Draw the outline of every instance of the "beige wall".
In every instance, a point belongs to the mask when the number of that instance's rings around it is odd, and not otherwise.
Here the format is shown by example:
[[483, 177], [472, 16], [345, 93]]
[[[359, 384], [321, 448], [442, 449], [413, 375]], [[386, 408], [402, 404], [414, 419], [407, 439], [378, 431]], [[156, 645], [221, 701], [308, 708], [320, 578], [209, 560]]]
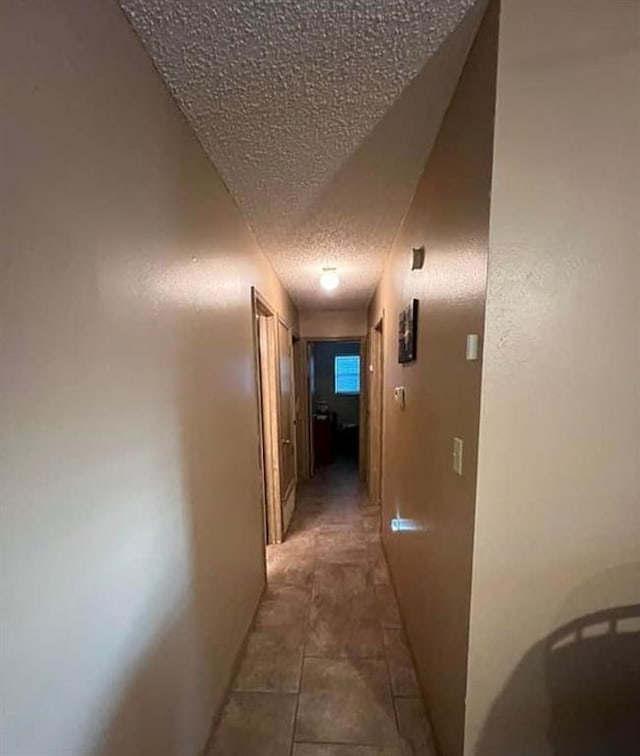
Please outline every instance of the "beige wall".
[[[484, 361], [465, 753], [480, 756], [510, 756], [515, 753], [636, 753], [640, 744], [615, 747], [598, 739], [596, 718], [571, 709], [601, 692], [615, 711], [633, 702], [617, 700], [599, 676], [612, 659], [588, 654], [599, 642], [576, 644], [564, 654], [580, 660], [576, 668], [558, 666], [562, 655], [549, 647], [548, 636], [567, 622], [610, 607], [640, 602], [640, 274], [638, 250], [640, 124], [638, 119], [639, 3], [633, 0], [603, 3], [598, 0], [504, 0], [501, 22], [485, 354]], [[637, 633], [634, 653], [625, 653], [630, 635], [610, 639], [626, 673], [640, 675]], [[577, 726], [568, 746], [562, 739], [571, 720]]]
[[[475, 487], [475, 475], [480, 392], [480, 362], [465, 362], [465, 341], [467, 333], [481, 333], [483, 324], [488, 236], [497, 12], [493, 8], [483, 22], [410, 209], [397, 238], [381, 284], [370, 307], [369, 321], [372, 326], [385, 310], [384, 351], [383, 536], [396, 589], [431, 716], [444, 756], [462, 753]], [[413, 296], [420, 300], [417, 362], [402, 366], [397, 363], [397, 314]], [[460, 478], [451, 467], [453, 436], [464, 438], [464, 475]], [[411, 272], [411, 248], [425, 245], [426, 259], [424, 270]], [[406, 387], [406, 408], [401, 410], [392, 397], [394, 385]], [[394, 533], [390, 531], [391, 518], [402, 518], [413, 529]]]
[[0, 413], [2, 628], [2, 751], [9, 756], [51, 755], [132, 756], [195, 756], [202, 746], [263, 585], [263, 540], [257, 453], [250, 291], [253, 284], [295, 325], [295, 312], [239, 214], [116, 5], [109, 0], [38, 1], [4, 5], [2, 56], [4, 132], [2, 231], [0, 270]]
[[335, 311], [331, 310], [319, 311], [300, 311], [300, 336], [307, 339], [338, 338], [364, 336], [366, 332], [367, 320], [366, 310], [357, 310]]

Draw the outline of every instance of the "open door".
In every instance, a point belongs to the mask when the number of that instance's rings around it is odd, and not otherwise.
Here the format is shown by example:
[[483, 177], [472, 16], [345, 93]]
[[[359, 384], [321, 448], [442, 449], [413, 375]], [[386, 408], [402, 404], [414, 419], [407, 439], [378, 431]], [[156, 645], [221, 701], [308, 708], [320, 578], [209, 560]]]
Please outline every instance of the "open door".
[[383, 419], [383, 372], [384, 368], [383, 351], [383, 319], [371, 330], [369, 336], [369, 353], [370, 357], [369, 374], [369, 388], [367, 400], [368, 408], [368, 435], [369, 449], [368, 458], [369, 470], [368, 481], [369, 495], [371, 503], [378, 506], [381, 504], [382, 488], [382, 441]]
[[264, 520], [265, 543], [278, 543], [282, 540], [283, 522], [280, 494], [280, 479], [278, 397], [278, 389], [277, 332], [275, 326], [275, 315], [269, 305], [253, 290], [254, 335], [256, 356], [256, 376], [259, 422], [259, 455], [262, 477], [262, 497]]
[[265, 544], [280, 543], [283, 539], [293, 514], [295, 504], [296, 472], [295, 398], [292, 335], [288, 327], [255, 289], [252, 289], [256, 365], [256, 381], [259, 421], [259, 455], [262, 471], [262, 483], [265, 530]]
[[291, 520], [295, 505], [296, 464], [295, 449], [294, 369], [293, 360], [293, 346], [291, 329], [282, 321], [278, 320], [279, 394], [280, 469], [280, 482], [281, 504], [283, 516], [283, 534], [285, 533]]

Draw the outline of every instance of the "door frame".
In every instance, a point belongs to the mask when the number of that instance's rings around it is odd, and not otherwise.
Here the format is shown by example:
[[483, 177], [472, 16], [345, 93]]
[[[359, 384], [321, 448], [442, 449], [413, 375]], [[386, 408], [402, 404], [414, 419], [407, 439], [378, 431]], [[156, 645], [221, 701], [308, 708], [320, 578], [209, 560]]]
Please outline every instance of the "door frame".
[[313, 408], [311, 400], [311, 393], [309, 364], [312, 354], [312, 345], [316, 343], [337, 342], [359, 343], [360, 367], [360, 380], [359, 413], [360, 422], [359, 437], [359, 474], [362, 479], [365, 471], [362, 460], [363, 452], [363, 441], [367, 436], [368, 429], [363, 427], [363, 422], [367, 420], [365, 407], [366, 393], [366, 381], [365, 360], [367, 336], [358, 335], [354, 336], [326, 337], [310, 337], [301, 339], [302, 346], [302, 352], [305, 356], [304, 362], [304, 379], [299, 383], [304, 394], [301, 398], [301, 412], [305, 414], [304, 447], [304, 466], [303, 471], [306, 480], [314, 476], [314, 466], [315, 456], [313, 448]]
[[[252, 317], [254, 344], [254, 363], [258, 418], [259, 442], [259, 456], [265, 544], [281, 543], [283, 535], [283, 517], [280, 484], [279, 380], [277, 329], [278, 315], [268, 302], [253, 286], [251, 290], [252, 304]], [[264, 329], [260, 327], [260, 323], [264, 323]]]
[[370, 432], [369, 425], [369, 392], [370, 388], [368, 378], [369, 361], [370, 351], [370, 340], [368, 332], [361, 340], [360, 345], [360, 388], [359, 421], [360, 425], [359, 430], [359, 477], [361, 481], [366, 482], [367, 478], [369, 462], [369, 436]]
[[376, 506], [381, 506], [382, 502], [383, 473], [384, 379], [384, 312], [381, 317], [369, 331], [368, 337], [367, 406], [368, 449], [367, 472], [367, 486], [371, 503]]
[[[278, 315], [276, 325], [276, 355], [277, 401], [278, 457], [283, 451], [283, 446], [286, 442], [291, 446], [292, 458], [292, 478], [286, 489], [283, 492], [280, 477], [278, 478], [280, 497], [280, 527], [278, 544], [283, 540], [290, 524], [295, 510], [295, 500], [297, 484], [296, 421], [296, 390], [295, 363], [293, 347], [294, 341], [294, 331], [282, 316]], [[289, 361], [290, 380], [289, 395], [289, 409], [290, 429], [281, 428], [281, 379], [280, 366], [281, 354], [280, 327], [284, 328], [286, 333]]]
[[293, 332], [293, 350], [295, 397], [295, 428], [296, 476], [297, 480], [303, 480], [308, 478], [310, 447], [308, 441], [308, 413], [307, 402], [309, 397], [308, 388], [308, 343]]

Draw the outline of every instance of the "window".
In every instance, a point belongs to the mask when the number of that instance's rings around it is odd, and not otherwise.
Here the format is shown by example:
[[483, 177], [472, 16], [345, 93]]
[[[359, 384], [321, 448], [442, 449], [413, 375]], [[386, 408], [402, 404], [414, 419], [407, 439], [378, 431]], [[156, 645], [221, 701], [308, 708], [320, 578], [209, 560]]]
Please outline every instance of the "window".
[[360, 355], [349, 355], [347, 356], [336, 356], [334, 362], [335, 394], [360, 394]]

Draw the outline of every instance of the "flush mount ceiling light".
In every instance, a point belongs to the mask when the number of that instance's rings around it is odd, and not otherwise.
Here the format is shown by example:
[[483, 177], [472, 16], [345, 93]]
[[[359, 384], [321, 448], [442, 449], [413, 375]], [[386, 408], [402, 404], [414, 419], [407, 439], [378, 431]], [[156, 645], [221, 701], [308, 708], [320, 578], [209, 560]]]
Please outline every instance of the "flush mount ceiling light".
[[327, 291], [331, 291], [336, 289], [340, 285], [340, 280], [336, 272], [336, 268], [324, 268], [322, 274], [320, 278], [320, 283], [321, 287]]

